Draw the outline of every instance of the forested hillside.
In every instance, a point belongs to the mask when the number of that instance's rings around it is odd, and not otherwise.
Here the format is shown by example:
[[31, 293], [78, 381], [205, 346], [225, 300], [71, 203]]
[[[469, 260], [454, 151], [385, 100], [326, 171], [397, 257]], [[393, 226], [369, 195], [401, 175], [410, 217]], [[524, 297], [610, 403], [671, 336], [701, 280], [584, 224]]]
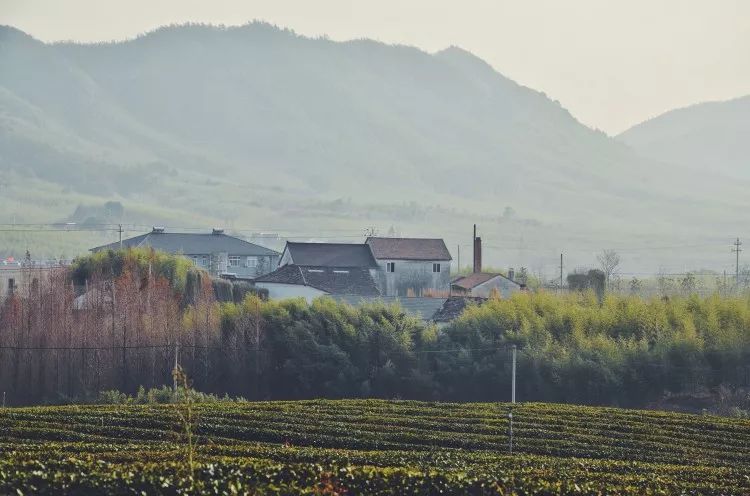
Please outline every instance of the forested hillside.
[[[652, 270], [682, 254], [646, 250], [678, 239], [706, 245], [727, 237], [727, 226], [714, 221], [719, 214], [731, 226], [745, 201], [744, 185], [710, 175], [682, 174], [679, 165], [649, 161], [621, 142], [581, 124], [555, 100], [507, 78], [475, 56], [455, 46], [432, 54], [411, 47], [361, 40], [342, 42], [308, 38], [262, 23], [229, 28], [194, 25], [164, 27], [129, 41], [88, 45], [69, 43], [45, 44], [11, 27], [0, 28], [0, 223], [69, 221], [77, 208], [117, 201], [124, 205], [124, 217], [115, 220], [147, 229], [149, 225], [208, 227], [215, 225], [312, 236], [358, 235], [366, 225], [415, 235], [444, 237], [452, 248], [466, 237], [470, 223], [481, 221], [487, 240], [485, 260], [502, 266], [543, 266], [564, 248], [572, 266], [591, 262], [591, 254], [606, 247], [635, 243]], [[112, 232], [93, 236], [60, 236], [8, 233], [0, 247], [0, 256], [36, 249], [35, 255], [68, 255], [114, 239]], [[710, 265], [722, 258], [716, 251], [689, 255], [692, 263]]]

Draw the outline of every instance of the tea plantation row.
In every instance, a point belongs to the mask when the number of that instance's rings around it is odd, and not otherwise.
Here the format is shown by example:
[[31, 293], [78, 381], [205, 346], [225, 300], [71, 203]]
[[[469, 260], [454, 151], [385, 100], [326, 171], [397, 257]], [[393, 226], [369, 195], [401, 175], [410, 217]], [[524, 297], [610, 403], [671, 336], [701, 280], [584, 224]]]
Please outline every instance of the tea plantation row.
[[198, 440], [195, 450], [187, 448], [186, 423], [179, 419], [184, 406], [82, 406], [0, 409], [0, 494], [520, 494], [750, 494], [750, 421], [706, 416], [547, 404], [517, 404], [513, 410], [513, 453], [508, 453], [508, 404], [460, 404], [365, 400], [201, 404], [192, 406], [196, 421], [190, 425]]

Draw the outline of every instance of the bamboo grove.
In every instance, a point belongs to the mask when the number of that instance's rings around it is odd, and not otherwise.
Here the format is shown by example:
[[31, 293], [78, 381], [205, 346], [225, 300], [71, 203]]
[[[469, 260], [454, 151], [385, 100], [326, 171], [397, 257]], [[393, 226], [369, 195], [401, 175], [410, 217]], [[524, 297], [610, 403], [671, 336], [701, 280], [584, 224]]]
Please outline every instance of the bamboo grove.
[[602, 300], [587, 292], [560, 296], [542, 292], [492, 300], [469, 309], [451, 325], [440, 329], [404, 314], [399, 308], [378, 304], [355, 308], [323, 298], [308, 304], [301, 300], [265, 301], [255, 296], [216, 299], [217, 285], [185, 259], [151, 251], [103, 252], [79, 259], [72, 267], [37, 277], [0, 305], [0, 388], [10, 405], [92, 399], [101, 390], [135, 391], [139, 386], [153, 387], [171, 383], [175, 361], [187, 372], [195, 389], [216, 394], [261, 399], [349, 398], [366, 397], [453, 401], [496, 401], [509, 399], [510, 367], [509, 344], [518, 344], [518, 397], [523, 401], [548, 401], [644, 407], [660, 400], [666, 393], [689, 394], [723, 388], [732, 392], [750, 386], [750, 298], [717, 296], [643, 299], [635, 296], [606, 295]]

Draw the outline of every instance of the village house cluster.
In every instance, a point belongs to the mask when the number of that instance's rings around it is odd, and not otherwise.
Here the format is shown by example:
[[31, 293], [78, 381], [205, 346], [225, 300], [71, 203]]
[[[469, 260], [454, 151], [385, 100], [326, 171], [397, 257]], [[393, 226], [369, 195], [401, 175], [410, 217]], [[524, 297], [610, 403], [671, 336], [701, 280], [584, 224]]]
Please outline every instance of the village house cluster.
[[512, 269], [507, 275], [482, 272], [481, 240], [474, 231], [473, 246], [473, 271], [468, 274], [452, 276], [453, 259], [443, 239], [430, 238], [369, 237], [362, 243], [287, 242], [281, 253], [227, 234], [223, 230], [215, 229], [209, 233], [188, 233], [168, 232], [163, 228], [156, 227], [149, 233], [91, 249], [93, 251], [137, 247], [148, 247], [187, 257], [216, 277], [247, 281], [273, 299], [303, 298], [309, 301], [325, 295], [355, 305], [375, 301], [399, 304], [404, 310], [425, 320], [440, 322], [454, 319], [469, 302], [480, 303], [494, 294], [503, 298], [526, 288], [513, 278]]

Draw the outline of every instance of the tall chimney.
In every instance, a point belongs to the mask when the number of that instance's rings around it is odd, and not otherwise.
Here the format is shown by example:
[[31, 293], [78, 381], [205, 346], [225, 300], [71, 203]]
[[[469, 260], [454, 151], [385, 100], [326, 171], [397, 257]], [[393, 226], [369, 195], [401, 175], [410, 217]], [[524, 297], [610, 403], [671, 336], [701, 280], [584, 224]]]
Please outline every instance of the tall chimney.
[[472, 272], [475, 273], [477, 272], [476, 267], [476, 237], [477, 239], [476, 233], [477, 231], [476, 224], [474, 224], [473, 227], [472, 249]]
[[473, 272], [478, 273], [482, 271], [482, 267], [481, 238], [476, 236], [476, 223], [474, 226], [473, 252]]
[[508, 278], [511, 280], [515, 280], [515, 273], [514, 268], [510, 267], [508, 271]]

